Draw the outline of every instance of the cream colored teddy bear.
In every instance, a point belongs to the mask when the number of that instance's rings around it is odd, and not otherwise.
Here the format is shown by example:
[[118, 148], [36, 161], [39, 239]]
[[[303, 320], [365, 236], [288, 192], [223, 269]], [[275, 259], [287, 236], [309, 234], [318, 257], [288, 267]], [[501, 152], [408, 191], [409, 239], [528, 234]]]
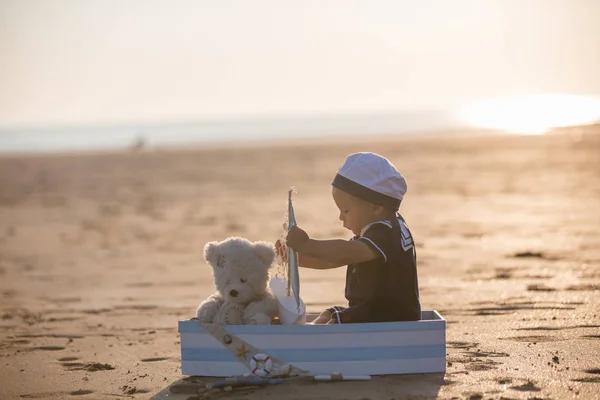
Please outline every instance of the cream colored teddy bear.
[[267, 242], [252, 242], [244, 238], [232, 237], [220, 242], [211, 242], [206, 244], [204, 248], [204, 257], [206, 261], [213, 269], [214, 280], [217, 291], [199, 305], [196, 315], [201, 322], [225, 325], [237, 325], [248, 324], [269, 325], [277, 313], [277, 301], [268, 287], [269, 275], [269, 270], [275, 257], [273, 245]]

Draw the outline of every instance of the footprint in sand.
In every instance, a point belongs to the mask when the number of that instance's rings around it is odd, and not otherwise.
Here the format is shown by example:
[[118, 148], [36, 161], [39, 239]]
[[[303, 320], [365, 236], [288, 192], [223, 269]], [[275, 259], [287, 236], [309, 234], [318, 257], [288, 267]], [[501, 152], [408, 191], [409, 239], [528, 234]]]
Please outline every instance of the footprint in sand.
[[111, 308], [101, 308], [97, 309], [88, 309], [80, 311], [82, 312], [82, 313], [94, 315], [106, 313], [113, 311], [113, 309]]
[[594, 369], [589, 369], [585, 370], [586, 373], [593, 374], [600, 374], [600, 368], [592, 368]]
[[558, 260], [561, 258], [553, 256], [549, 256], [541, 252], [536, 252], [526, 251], [524, 252], [519, 252], [509, 256], [507, 257], [518, 258], [536, 258], [548, 260], [553, 261]]
[[453, 341], [449, 341], [451, 342], [447, 342], [447, 346], [451, 348], [469, 349], [477, 346], [480, 343], [474, 342], [469, 342]]
[[58, 318], [54, 317], [50, 317], [52, 318], [48, 318], [46, 322], [69, 322], [73, 321], [80, 320], [83, 318], [81, 317], [60, 317]]
[[121, 388], [122, 392], [129, 395], [138, 394], [150, 393], [150, 390], [144, 389], [139, 389], [135, 386], [130, 386], [126, 385], [122, 387]]
[[117, 368], [109, 364], [104, 364], [95, 362], [84, 364], [80, 362], [62, 362], [62, 366], [71, 371], [78, 370], [84, 370], [89, 372], [93, 372], [111, 370], [115, 370], [113, 369]]
[[596, 291], [600, 290], [600, 284], [581, 284], [577, 285], [572, 285], [565, 288], [565, 290], [570, 291]]
[[82, 369], [83, 369], [90, 372], [100, 371], [109, 370], [113, 370], [117, 367], [115, 367], [109, 364], [104, 364], [96, 362], [91, 362], [93, 363], [88, 363], [84, 365]]
[[483, 371], [495, 369], [499, 368], [495, 365], [499, 364], [501, 364], [493, 361], [482, 361], [480, 362], [472, 362], [465, 365], [465, 369], [469, 371]]
[[66, 347], [58, 346], [37, 346], [39, 347], [34, 347], [30, 349], [32, 350], [36, 350], [53, 351], [64, 350], [65, 348]]
[[[66, 395], [66, 392], [43, 392], [39, 393], [34, 393], [22, 394], [18, 397], [28, 399], [35, 399], [56, 398], [64, 398], [64, 395]], [[61, 397], [56, 397], [59, 396]]]
[[73, 334], [24, 334], [20, 335], [16, 335], [16, 337], [23, 338], [53, 338], [72, 339], [81, 339], [85, 338], [85, 336]]
[[75, 361], [79, 359], [78, 357], [65, 357], [57, 359], [59, 360], [57, 361], [61, 362], [68, 362]]
[[69, 395], [76, 396], [85, 395], [93, 393], [95, 393], [91, 390], [79, 390], [71, 392], [70, 391]]
[[76, 361], [80, 359], [77, 357], [64, 357], [58, 359], [62, 366], [68, 370], [72, 371], [77, 370], [84, 370], [90, 372], [102, 371], [107, 370], [113, 370], [117, 368], [109, 364], [105, 364], [96, 362], [86, 363], [78, 362]]
[[80, 362], [61, 362], [62, 366], [68, 370], [72, 371], [77, 370], [82, 370], [84, 366], [84, 364]]
[[507, 340], [519, 342], [541, 343], [542, 342], [550, 342], [563, 340], [564, 339], [559, 339], [555, 337], [549, 336], [515, 336], [517, 337], [512, 337], [498, 338], [501, 340]]
[[[590, 376], [582, 378], [571, 379], [571, 381], [577, 382], [588, 383], [600, 383], [600, 376]], [[600, 375], [600, 368], [594, 368], [592, 369], [588, 369], [584, 371], [588, 374], [596, 375]]]
[[589, 383], [600, 383], [600, 377], [585, 377], [583, 378], [572, 379], [570, 380], [574, 382]]
[[557, 327], [556, 327], [536, 326], [538, 327], [530, 327], [516, 328], [512, 330], [519, 331], [549, 331], [562, 330], [567, 328]]
[[23, 344], [29, 344], [30, 342], [29, 340], [25, 339], [9, 339], [7, 342], [11, 344], [16, 344], [14, 345]]
[[167, 357], [149, 357], [151, 358], [146, 358], [139, 360], [142, 362], [156, 362], [169, 360], [169, 358]]
[[493, 351], [489, 352], [478, 350], [474, 351], [467, 351], [463, 353], [471, 357], [509, 357], [509, 353], [499, 352], [495, 352]]
[[510, 304], [506, 304], [495, 307], [482, 307], [472, 308], [465, 310], [475, 315], [485, 316], [488, 315], [502, 315], [513, 314], [518, 311], [525, 310], [575, 310], [575, 307], [565, 306], [543, 306], [531, 304], [514, 305]]
[[538, 392], [536, 391], [541, 391], [541, 388], [536, 386], [534, 382], [530, 381], [527, 381], [527, 382], [521, 385], [509, 387], [511, 389], [519, 391], [533, 391]]
[[502, 280], [507, 280], [513, 278], [513, 271], [510, 269], [497, 269], [494, 277], [487, 280], [497, 279]]
[[581, 336], [582, 338], [595, 339], [600, 339], [600, 335], [585, 335]]
[[531, 285], [527, 285], [527, 290], [530, 291], [548, 292], [552, 292], [557, 290], [544, 284], [529, 284]]

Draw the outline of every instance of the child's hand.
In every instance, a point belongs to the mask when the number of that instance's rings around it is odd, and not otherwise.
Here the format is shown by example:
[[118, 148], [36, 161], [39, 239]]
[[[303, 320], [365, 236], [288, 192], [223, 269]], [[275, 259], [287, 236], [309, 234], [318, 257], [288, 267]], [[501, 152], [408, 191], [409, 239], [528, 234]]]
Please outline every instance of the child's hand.
[[308, 241], [310, 239], [308, 234], [303, 230], [297, 226], [293, 226], [288, 232], [286, 239], [286, 244], [290, 247], [299, 252], [301, 252], [303, 247]]
[[287, 257], [288, 259], [288, 248], [281, 240], [277, 240], [275, 243], [275, 248], [277, 256], [281, 257], [283, 262], [286, 263], [288, 262]]

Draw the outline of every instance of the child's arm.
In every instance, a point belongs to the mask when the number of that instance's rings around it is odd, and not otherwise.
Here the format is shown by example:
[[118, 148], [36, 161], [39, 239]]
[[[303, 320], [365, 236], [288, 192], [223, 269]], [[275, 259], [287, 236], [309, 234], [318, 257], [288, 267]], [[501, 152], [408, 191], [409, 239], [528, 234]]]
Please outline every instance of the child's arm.
[[307, 233], [295, 225], [288, 233], [286, 240], [287, 244], [299, 253], [300, 260], [307, 256], [314, 259], [338, 266], [369, 261], [377, 258], [378, 256], [369, 246], [361, 241], [349, 241], [337, 239], [329, 240], [322, 240], [310, 239]]
[[[320, 270], [337, 268], [346, 265], [324, 261], [306, 254], [298, 254], [298, 262], [300, 267], [312, 269], [320, 269]], [[279, 240], [276, 240], [275, 246], [277, 254], [287, 261], [287, 257], [288, 247]]]
[[330, 269], [337, 268], [348, 264], [342, 264], [330, 262], [325, 261], [311, 256], [307, 254], [298, 253], [298, 258], [299, 266], [304, 268], [324, 270], [325, 269]]
[[[377, 258], [377, 254], [375, 254], [371, 248], [361, 241], [347, 241], [339, 239], [329, 240], [322, 240], [310, 239], [301, 245], [299, 250], [300, 258], [307, 256], [315, 258], [332, 264], [343, 265], [347, 265], [372, 260]], [[294, 248], [291, 244], [290, 247]]]

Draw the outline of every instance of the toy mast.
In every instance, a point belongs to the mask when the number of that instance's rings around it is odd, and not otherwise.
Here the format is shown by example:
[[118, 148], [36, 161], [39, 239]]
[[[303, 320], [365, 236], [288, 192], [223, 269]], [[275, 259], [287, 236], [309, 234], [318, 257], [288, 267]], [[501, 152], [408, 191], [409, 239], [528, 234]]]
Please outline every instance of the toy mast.
[[[300, 308], [299, 283], [298, 260], [297, 252], [288, 247], [288, 260], [287, 283], [287, 296], [291, 296], [292, 290], [295, 298], [297, 307]], [[293, 188], [290, 188], [288, 194], [288, 232], [292, 227], [297, 225], [294, 212], [292, 201]]]

